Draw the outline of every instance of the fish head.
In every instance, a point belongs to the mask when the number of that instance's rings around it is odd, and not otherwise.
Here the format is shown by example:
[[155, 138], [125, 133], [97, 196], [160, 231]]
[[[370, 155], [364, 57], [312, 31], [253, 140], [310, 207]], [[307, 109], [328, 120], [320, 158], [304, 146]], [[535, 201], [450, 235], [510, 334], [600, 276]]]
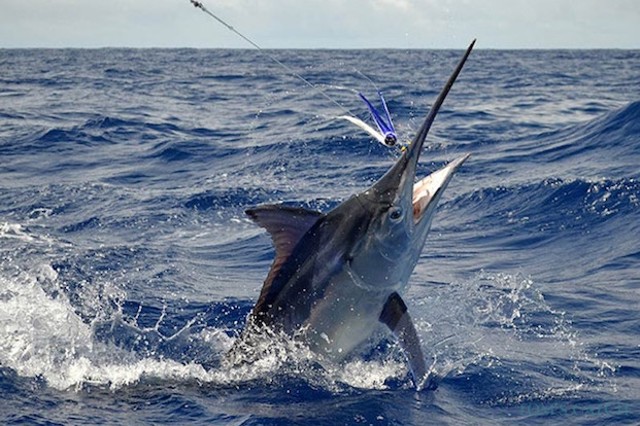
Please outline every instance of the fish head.
[[[464, 155], [416, 182], [415, 177], [415, 165], [417, 158], [413, 160], [404, 153], [403, 156], [388, 173], [371, 187], [356, 197], [366, 214], [366, 232], [362, 232], [358, 241], [350, 255], [350, 270], [362, 287], [371, 289], [400, 290], [406, 285], [422, 251], [439, 201], [454, 174], [470, 155]], [[420, 151], [414, 151], [414, 155], [418, 156]]]
[[349, 254], [349, 271], [360, 285], [371, 289], [400, 290], [406, 285], [425, 243], [438, 202], [454, 174], [469, 156], [468, 154], [462, 156], [424, 178], [416, 182], [417, 166], [425, 140], [437, 113], [464, 64], [473, 47], [472, 43], [438, 97], [411, 143], [394, 165], [376, 183], [356, 197], [366, 216], [360, 237]]

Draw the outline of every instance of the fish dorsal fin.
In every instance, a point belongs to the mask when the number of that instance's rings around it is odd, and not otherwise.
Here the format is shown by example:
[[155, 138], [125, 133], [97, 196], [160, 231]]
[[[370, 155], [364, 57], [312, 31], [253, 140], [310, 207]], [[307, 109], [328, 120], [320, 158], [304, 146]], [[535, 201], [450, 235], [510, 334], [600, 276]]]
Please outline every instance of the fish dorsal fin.
[[289, 258], [295, 247], [305, 234], [325, 215], [319, 212], [299, 208], [280, 205], [265, 205], [246, 210], [246, 214], [255, 222], [265, 229], [271, 236], [276, 252], [274, 260], [261, 292], [260, 296], [255, 308], [256, 313], [267, 308], [270, 302], [280, 290], [279, 286], [274, 286], [273, 282], [285, 261]]
[[276, 256], [278, 257], [283, 255], [288, 257], [295, 246], [299, 242], [302, 237], [324, 214], [316, 211], [307, 210], [302, 208], [291, 207], [279, 205], [264, 205], [252, 209], [248, 209], [246, 213], [252, 220], [267, 230], [271, 236], [276, 250]]

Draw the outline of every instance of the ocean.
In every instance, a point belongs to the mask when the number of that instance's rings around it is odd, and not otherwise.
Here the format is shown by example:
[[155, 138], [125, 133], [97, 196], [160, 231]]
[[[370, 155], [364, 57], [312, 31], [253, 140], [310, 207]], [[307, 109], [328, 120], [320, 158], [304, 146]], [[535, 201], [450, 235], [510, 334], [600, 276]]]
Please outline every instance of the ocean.
[[398, 157], [400, 151], [380, 145], [347, 121], [334, 118], [348, 111], [368, 121], [366, 106], [356, 97], [359, 90], [375, 100], [377, 87], [383, 91], [402, 142], [410, 140], [460, 57], [463, 50], [276, 50], [268, 52], [314, 84], [312, 89], [256, 50], [134, 49], [0, 49], [0, 423], [50, 425], [140, 424], [311, 425], [640, 424], [640, 50], [482, 50], [473, 52], [429, 133], [418, 174], [422, 176], [467, 152], [472, 155], [454, 177], [441, 200], [427, 242], [404, 297], [419, 332], [424, 351], [437, 359], [438, 388], [415, 392], [402, 353], [392, 338], [340, 365], [321, 368], [306, 349], [291, 341], [265, 341], [265, 357], [254, 364], [226, 368], [221, 360], [242, 329], [274, 256], [269, 236], [246, 217], [243, 210], [263, 203], [285, 203], [326, 212], [378, 179]]

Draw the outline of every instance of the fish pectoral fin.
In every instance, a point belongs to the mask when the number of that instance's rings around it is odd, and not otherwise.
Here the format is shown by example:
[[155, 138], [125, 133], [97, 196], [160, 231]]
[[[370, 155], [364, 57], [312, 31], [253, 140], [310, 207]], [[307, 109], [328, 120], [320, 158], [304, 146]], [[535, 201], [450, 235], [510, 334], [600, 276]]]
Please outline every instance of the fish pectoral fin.
[[407, 358], [415, 386], [419, 390], [423, 389], [428, 386], [430, 372], [427, 368], [417, 332], [407, 311], [406, 305], [398, 293], [395, 292], [390, 295], [385, 303], [379, 318], [380, 321], [389, 327], [398, 340]]

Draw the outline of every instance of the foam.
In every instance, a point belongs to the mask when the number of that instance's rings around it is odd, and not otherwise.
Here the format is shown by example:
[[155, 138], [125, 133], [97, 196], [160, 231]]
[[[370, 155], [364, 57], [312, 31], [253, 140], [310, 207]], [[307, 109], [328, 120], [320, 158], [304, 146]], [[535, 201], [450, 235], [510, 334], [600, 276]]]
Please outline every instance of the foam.
[[57, 280], [56, 272], [48, 266], [42, 266], [43, 274], [20, 273], [13, 276], [0, 276], [0, 364], [14, 370], [21, 376], [42, 378], [52, 387], [58, 389], [81, 388], [85, 385], [103, 385], [115, 388], [135, 383], [146, 377], [168, 380], [197, 379], [208, 380], [209, 375], [202, 366], [194, 363], [183, 364], [170, 360], [158, 360], [150, 358], [136, 359], [135, 354], [107, 343], [95, 341], [92, 324], [86, 323], [77, 315], [67, 299], [60, 293], [54, 296], [45, 292], [40, 284], [43, 278]]
[[60, 369], [69, 359], [92, 351], [92, 334], [90, 329], [74, 312], [67, 300], [62, 297], [52, 297], [46, 293], [39, 282], [44, 279], [57, 278], [52, 268], [43, 265], [41, 274], [18, 273], [12, 276], [0, 276], [0, 362], [24, 376], [42, 376], [56, 387], [66, 387], [68, 372]]
[[[396, 363], [354, 361], [343, 368], [338, 368], [329, 374], [320, 374], [313, 354], [302, 345], [290, 339], [265, 339], [257, 350], [261, 356], [255, 362], [238, 365], [223, 365], [208, 369], [199, 362], [183, 362], [155, 357], [151, 354], [142, 356], [108, 342], [98, 340], [95, 335], [95, 323], [83, 321], [63, 293], [49, 290], [58, 285], [58, 275], [49, 265], [42, 265], [38, 270], [10, 274], [5, 271], [0, 277], [0, 364], [15, 370], [20, 376], [43, 378], [50, 387], [62, 390], [69, 389], [79, 390], [86, 386], [105, 386], [115, 389], [135, 384], [143, 380], [154, 380], [203, 383], [226, 386], [256, 380], [273, 380], [274, 376], [302, 376], [321, 386], [334, 387], [336, 380], [356, 387], [381, 388], [388, 376], [397, 376], [405, 367]], [[191, 336], [196, 340], [209, 345], [218, 353], [227, 353], [235, 340], [220, 329], [207, 329]], [[148, 330], [128, 325], [142, 336]], [[122, 321], [114, 312], [112, 322]], [[167, 336], [165, 342], [176, 336]]]
[[0, 224], [0, 238], [9, 238], [18, 239], [24, 241], [33, 241], [34, 238], [25, 232], [24, 228], [19, 224], [11, 224], [7, 222]]
[[552, 308], [531, 279], [519, 274], [509, 274], [480, 272], [469, 281], [440, 286], [431, 293], [430, 297], [418, 301], [418, 305], [428, 305], [429, 308], [418, 309], [425, 314], [418, 323], [426, 355], [436, 358], [435, 372], [441, 377], [452, 377], [467, 372], [471, 366], [478, 366], [490, 373], [502, 374], [506, 369], [511, 377], [518, 377], [533, 387], [528, 393], [538, 396], [596, 388], [601, 389], [612, 385], [610, 372], [612, 367], [588, 352], [580, 336], [565, 313]]
[[[233, 346], [235, 341], [226, 330], [210, 327], [196, 329], [194, 320], [170, 337], [158, 334], [159, 322], [170, 321], [171, 313], [163, 313], [155, 328], [141, 328], [134, 322], [124, 323], [133, 334], [142, 338], [152, 332], [159, 341], [180, 345], [203, 345], [223, 360], [213, 365], [195, 357], [176, 360], [152, 349], [137, 353], [134, 349], [115, 344], [113, 339], [97, 338], [97, 324], [111, 324], [117, 334], [125, 329], [113, 326], [123, 323], [122, 311], [104, 308], [93, 320], [83, 320], [60, 287], [58, 276], [51, 266], [44, 264], [29, 271], [1, 271], [0, 276], [0, 365], [14, 369], [21, 376], [42, 378], [53, 388], [79, 390], [86, 386], [105, 386], [115, 389], [149, 380], [202, 383], [217, 386], [233, 386], [256, 380], [274, 383], [289, 378], [302, 379], [312, 386], [338, 392], [346, 388], [385, 389], [392, 383], [410, 387], [406, 363], [399, 349], [393, 345], [374, 359], [354, 358], [341, 365], [327, 365], [301, 343], [283, 336], [264, 335], [253, 349], [257, 355], [249, 362], [227, 363], [224, 356]], [[514, 364], [540, 360], [560, 359], [593, 364], [580, 349], [578, 338], [563, 313], [552, 311], [530, 279], [521, 276], [481, 273], [469, 282], [450, 284], [413, 303], [414, 317], [427, 355], [436, 359], [435, 372], [439, 377], [456, 376], [473, 364], [489, 368], [504, 361]], [[542, 389], [561, 389], [577, 385], [536, 376]], [[104, 299], [86, 301], [93, 305], [107, 304]], [[116, 297], [123, 301], [127, 296], [120, 290]], [[95, 292], [87, 292], [83, 297], [96, 298]]]

